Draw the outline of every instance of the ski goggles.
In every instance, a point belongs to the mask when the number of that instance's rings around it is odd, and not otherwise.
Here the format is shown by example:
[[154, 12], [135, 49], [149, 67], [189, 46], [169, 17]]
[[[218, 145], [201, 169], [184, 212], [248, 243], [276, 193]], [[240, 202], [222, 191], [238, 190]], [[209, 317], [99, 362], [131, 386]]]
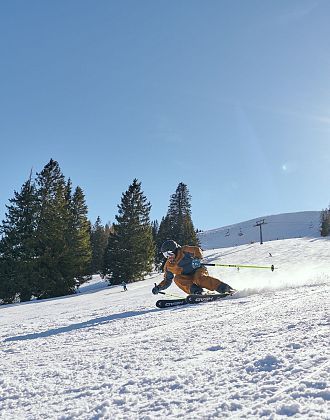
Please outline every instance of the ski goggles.
[[176, 254], [172, 251], [167, 251], [163, 252], [164, 257], [167, 258], [168, 258], [175, 255]]

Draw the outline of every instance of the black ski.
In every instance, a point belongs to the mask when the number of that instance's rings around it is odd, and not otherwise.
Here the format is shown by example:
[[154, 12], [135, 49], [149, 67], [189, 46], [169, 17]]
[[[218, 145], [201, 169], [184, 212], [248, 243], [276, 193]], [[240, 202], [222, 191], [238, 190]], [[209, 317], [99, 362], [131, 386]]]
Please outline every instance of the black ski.
[[188, 304], [195, 304], [209, 302], [225, 298], [233, 295], [235, 292], [231, 293], [215, 294], [199, 294], [189, 295], [185, 298], [174, 299], [170, 299], [158, 300], [155, 305], [159, 308], [167, 308]]
[[222, 294], [204, 294], [198, 295], [196, 294], [192, 295], [188, 295], [186, 298], [187, 303], [194, 304], [209, 302], [225, 298], [230, 296], [234, 293], [224, 293]]
[[156, 306], [159, 308], [168, 308], [176, 306], [184, 305], [188, 303], [186, 299], [187, 298], [181, 298], [177, 299], [169, 299], [159, 300], [156, 302]]

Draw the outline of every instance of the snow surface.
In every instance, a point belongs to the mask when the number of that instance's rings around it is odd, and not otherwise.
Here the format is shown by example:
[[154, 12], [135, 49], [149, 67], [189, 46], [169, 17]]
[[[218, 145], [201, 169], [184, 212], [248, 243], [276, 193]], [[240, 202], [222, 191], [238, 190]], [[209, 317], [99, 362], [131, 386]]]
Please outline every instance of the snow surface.
[[[2, 373], [0, 379], [0, 419], [6, 419], [202, 419], [228, 418], [233, 419], [277, 418], [329, 419], [330, 408], [329, 315], [330, 255], [330, 240], [318, 238], [301, 238], [243, 245], [235, 248], [210, 249], [204, 252], [205, 260], [233, 264], [275, 264], [276, 271], [211, 267], [210, 272], [240, 290], [235, 297], [220, 301], [160, 310], [154, 306], [157, 299], [150, 291], [154, 282], [160, 281], [161, 275], [152, 276], [144, 281], [128, 285], [128, 292], [123, 292], [121, 286], [108, 287], [98, 276], [81, 288], [81, 293], [72, 296], [0, 307], [0, 346]], [[173, 284], [167, 292], [174, 295], [183, 295]]]

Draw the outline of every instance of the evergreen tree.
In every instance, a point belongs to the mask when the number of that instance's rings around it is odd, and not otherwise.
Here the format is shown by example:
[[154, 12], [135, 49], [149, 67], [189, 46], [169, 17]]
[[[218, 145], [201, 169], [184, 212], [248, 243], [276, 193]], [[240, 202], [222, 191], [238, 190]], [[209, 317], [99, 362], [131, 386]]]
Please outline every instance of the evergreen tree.
[[113, 231], [109, 237], [107, 249], [105, 255], [105, 269], [107, 274], [110, 275], [112, 284], [117, 284], [123, 281], [130, 282], [141, 280], [145, 275], [151, 271], [154, 257], [154, 244], [152, 236], [152, 229], [149, 217], [151, 206], [141, 190], [141, 183], [134, 179], [128, 190], [122, 196], [121, 203], [118, 207], [118, 214], [116, 218], [117, 223], [113, 224]]
[[72, 226], [73, 216], [72, 204], [70, 203], [71, 189], [71, 183], [65, 184], [64, 177], [57, 162], [52, 159], [37, 176], [38, 192], [38, 197], [40, 205], [37, 230], [38, 253], [37, 280], [36, 288], [34, 293], [38, 298], [42, 298], [60, 296], [75, 292], [75, 252], [71, 247], [73, 246], [72, 233], [74, 226]]
[[113, 225], [111, 225], [108, 223], [106, 223], [105, 226], [105, 233], [107, 237], [111, 234], [109, 233], [113, 233], [114, 232]]
[[186, 244], [193, 245], [199, 245], [198, 239], [195, 231], [191, 217], [191, 206], [190, 202], [191, 198], [187, 185], [181, 182], [178, 186], [175, 193], [171, 197], [167, 214], [165, 218], [163, 219], [159, 229], [159, 237], [156, 244], [161, 244], [164, 239], [172, 239], [182, 245]]
[[15, 267], [10, 260], [9, 260], [0, 253], [0, 304], [13, 303], [18, 298], [18, 294], [19, 288], [17, 280]]
[[329, 208], [321, 211], [321, 230], [320, 232], [322, 237], [326, 237], [326, 236], [330, 235], [330, 205]]
[[159, 226], [155, 242], [156, 246], [155, 264], [158, 269], [162, 270], [163, 267], [166, 260], [160, 250], [162, 244], [165, 240], [173, 237], [173, 234], [172, 227], [170, 219], [168, 215], [165, 216], [167, 217], [163, 217]]
[[85, 201], [85, 197], [82, 189], [78, 186], [77, 186], [73, 195], [70, 208], [71, 210], [71, 215], [72, 224], [69, 225], [72, 229], [72, 233], [69, 238], [70, 242], [71, 251], [73, 254], [74, 270], [74, 274], [81, 284], [82, 277], [90, 273], [90, 264], [92, 256], [92, 252], [90, 238], [90, 234], [91, 228], [90, 223], [87, 217], [88, 209]]
[[164, 216], [161, 221], [160, 225], [158, 225], [158, 221], [154, 221], [152, 225], [153, 229], [153, 237], [155, 244], [156, 251], [155, 256], [155, 267], [160, 271], [162, 271], [164, 265], [166, 261], [166, 260], [160, 250], [162, 244], [167, 238], [171, 237], [170, 230], [170, 224], [168, 223], [169, 219], [167, 215], [164, 219]]
[[35, 263], [36, 261], [36, 241], [35, 236], [37, 212], [37, 202], [35, 188], [30, 176], [29, 180], [23, 184], [20, 192], [14, 192], [14, 198], [9, 200], [11, 204], [7, 206], [6, 220], [3, 221], [0, 230], [2, 237], [0, 244], [0, 297], [4, 302], [9, 303], [19, 298], [22, 301], [30, 300], [33, 292]]
[[90, 224], [87, 218], [87, 208], [83, 191], [78, 186], [72, 196], [72, 187], [70, 179], [65, 185], [64, 177], [57, 162], [52, 159], [37, 176], [37, 186], [30, 179], [24, 184], [20, 193], [16, 193], [6, 213], [6, 219], [0, 227], [1, 238], [0, 243], [0, 301], [7, 302], [30, 300], [32, 295], [39, 298], [59, 296], [75, 292], [76, 280], [89, 273], [91, 255], [90, 234]]
[[103, 271], [104, 265], [103, 267], [105, 250], [107, 246], [109, 234], [109, 227], [107, 228], [102, 225], [100, 217], [98, 217], [95, 223], [91, 229], [91, 244], [92, 250], [91, 273], [99, 273]]
[[152, 232], [153, 240], [156, 241], [157, 236], [159, 228], [159, 225], [157, 220], [156, 220], [151, 223], [152, 228]]

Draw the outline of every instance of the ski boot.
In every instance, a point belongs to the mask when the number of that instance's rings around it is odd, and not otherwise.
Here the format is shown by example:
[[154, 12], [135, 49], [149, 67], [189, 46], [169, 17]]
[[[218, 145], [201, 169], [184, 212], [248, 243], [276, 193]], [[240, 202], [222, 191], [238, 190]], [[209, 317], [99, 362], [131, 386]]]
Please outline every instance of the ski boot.
[[219, 294], [232, 294], [236, 291], [232, 287], [225, 283], [221, 283], [216, 290]]
[[190, 294], [202, 294], [203, 292], [203, 288], [195, 284], [192, 284], [190, 287]]

